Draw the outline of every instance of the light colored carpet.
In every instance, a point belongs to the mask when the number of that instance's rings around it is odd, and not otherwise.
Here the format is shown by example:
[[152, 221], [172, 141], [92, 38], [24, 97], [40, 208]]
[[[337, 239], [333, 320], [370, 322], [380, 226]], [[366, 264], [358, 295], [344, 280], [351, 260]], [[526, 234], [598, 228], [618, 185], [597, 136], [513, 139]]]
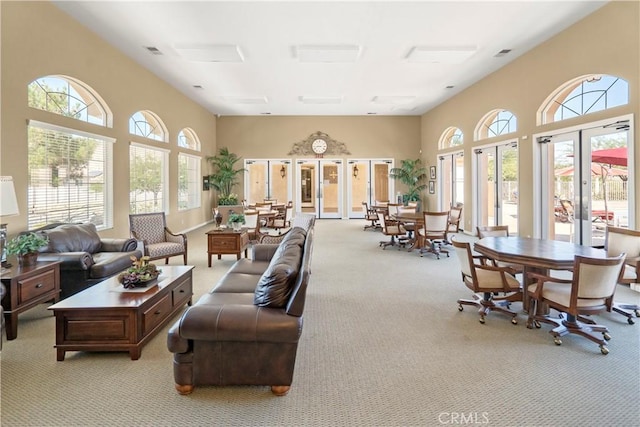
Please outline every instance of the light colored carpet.
[[[376, 231], [362, 231], [363, 220], [318, 220], [306, 312], [292, 389], [286, 397], [273, 397], [268, 387], [200, 387], [191, 396], [180, 396], [174, 391], [171, 354], [166, 349], [166, 335], [169, 325], [146, 346], [139, 361], [131, 361], [126, 353], [68, 353], [65, 362], [56, 362], [54, 347], [54, 319], [44, 304], [20, 316], [17, 340], [4, 343], [2, 354], [2, 426], [431, 426], [481, 423], [493, 426], [640, 426], [637, 398], [640, 394], [640, 323], [630, 327], [622, 316], [607, 313], [597, 317], [611, 329], [610, 355], [602, 356], [596, 344], [579, 337], [565, 336], [563, 346], [555, 346], [547, 324], [540, 330], [527, 330], [524, 315], [519, 315], [519, 325], [512, 325], [507, 317], [492, 312], [482, 326], [474, 309], [457, 310], [456, 298], [471, 296], [461, 282], [456, 254], [439, 259], [377, 246], [385, 237]], [[195, 265], [195, 299], [207, 291], [236, 259], [226, 255], [221, 262], [214, 258], [213, 268], [206, 268], [205, 227], [189, 234], [189, 261]], [[639, 301], [639, 294], [621, 287], [619, 300]]]

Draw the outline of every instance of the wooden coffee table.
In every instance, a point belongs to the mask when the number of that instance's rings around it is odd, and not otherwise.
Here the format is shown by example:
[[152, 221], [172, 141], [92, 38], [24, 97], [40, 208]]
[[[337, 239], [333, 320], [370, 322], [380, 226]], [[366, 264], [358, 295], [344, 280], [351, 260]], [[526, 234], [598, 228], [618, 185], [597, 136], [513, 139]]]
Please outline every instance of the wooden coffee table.
[[128, 351], [132, 360], [139, 359], [142, 347], [180, 310], [185, 303], [192, 305], [192, 266], [165, 266], [160, 267], [162, 271], [157, 283], [146, 288], [124, 289], [115, 276], [55, 304], [48, 308], [54, 312], [56, 320], [56, 348], [58, 361], [64, 361], [66, 351]]
[[211, 267], [211, 258], [215, 253], [220, 260], [222, 254], [236, 254], [238, 261], [241, 257], [241, 253], [244, 251], [245, 259], [248, 255], [249, 236], [246, 230], [235, 231], [231, 229], [225, 229], [215, 230], [215, 229], [207, 232], [207, 241], [208, 267]]

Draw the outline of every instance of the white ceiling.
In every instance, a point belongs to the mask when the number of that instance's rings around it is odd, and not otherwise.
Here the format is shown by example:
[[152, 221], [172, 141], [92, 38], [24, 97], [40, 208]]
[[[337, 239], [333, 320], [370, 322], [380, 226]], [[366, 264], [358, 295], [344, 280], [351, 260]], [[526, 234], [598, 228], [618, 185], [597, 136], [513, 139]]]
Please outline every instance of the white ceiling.
[[[258, 115], [268, 113], [274, 115], [418, 115], [422, 114], [601, 7], [607, 1], [449, 1], [326, 1], [322, 2], [166, 1], [53, 1], [57, 6], [94, 31], [124, 53], [213, 113], [221, 115]], [[298, 46], [339, 45], [345, 55], [355, 48], [357, 59], [351, 62], [300, 62]], [[202, 45], [232, 45], [231, 54], [236, 54], [235, 45], [241, 54], [244, 62], [205, 62], [186, 59], [184, 47], [193, 48]], [[446, 57], [457, 64], [420, 62], [407, 59], [407, 55], [415, 46], [419, 52], [425, 47], [451, 50]], [[507, 56], [494, 57], [501, 49], [513, 49]], [[152, 55], [146, 47], [158, 48], [163, 55]], [[305, 103], [300, 100], [310, 99], [318, 103]]]

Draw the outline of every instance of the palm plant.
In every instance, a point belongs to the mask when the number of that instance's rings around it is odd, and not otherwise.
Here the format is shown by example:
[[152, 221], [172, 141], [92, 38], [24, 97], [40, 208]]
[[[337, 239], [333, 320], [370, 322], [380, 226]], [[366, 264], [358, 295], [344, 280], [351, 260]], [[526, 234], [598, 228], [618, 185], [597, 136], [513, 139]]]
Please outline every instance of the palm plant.
[[210, 183], [218, 193], [218, 203], [221, 205], [232, 205], [238, 203], [238, 196], [232, 193], [233, 187], [239, 183], [238, 178], [241, 173], [246, 169], [242, 168], [236, 168], [236, 163], [241, 159], [235, 154], [230, 152], [225, 146], [219, 149], [217, 156], [207, 156], [207, 161], [213, 166], [214, 172], [210, 176]]
[[422, 164], [420, 158], [414, 160], [410, 159], [401, 160], [401, 166], [396, 168], [392, 168], [389, 173], [390, 177], [399, 181], [404, 184], [407, 188], [406, 192], [403, 196], [403, 200], [406, 204], [407, 201], [419, 201], [421, 198], [421, 193], [427, 188], [426, 181], [427, 176], [426, 169]]

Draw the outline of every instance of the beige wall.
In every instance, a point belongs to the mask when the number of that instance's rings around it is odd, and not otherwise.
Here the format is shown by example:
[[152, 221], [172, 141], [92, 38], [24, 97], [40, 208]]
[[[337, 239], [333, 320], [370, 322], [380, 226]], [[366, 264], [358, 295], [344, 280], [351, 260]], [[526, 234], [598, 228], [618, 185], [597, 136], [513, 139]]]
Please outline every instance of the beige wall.
[[[335, 158], [392, 158], [398, 166], [402, 158], [420, 158], [420, 117], [413, 116], [242, 116], [219, 117], [217, 124], [217, 142], [219, 147], [227, 147], [243, 158], [271, 158], [276, 159], [297, 157], [288, 155], [294, 144], [307, 139], [311, 134], [320, 131], [327, 134], [333, 139], [344, 143], [351, 155], [324, 155], [326, 159]], [[348, 206], [345, 180], [343, 211], [346, 217]], [[242, 195], [243, 182], [236, 191]], [[396, 190], [401, 189], [400, 183], [396, 183]]]
[[[535, 146], [532, 135], [576, 125], [631, 113], [635, 113], [636, 129], [640, 107], [640, 68], [639, 63], [640, 41], [640, 2], [612, 2], [556, 36], [424, 115], [421, 122], [422, 142], [425, 164], [435, 165], [438, 152], [437, 144], [441, 134], [449, 126], [459, 127], [464, 133], [465, 184], [465, 207], [472, 207], [471, 165], [472, 149], [477, 146], [486, 144], [492, 140], [473, 142], [473, 133], [478, 121], [492, 109], [506, 109], [514, 113], [518, 121], [518, 132], [508, 137], [518, 137], [520, 162], [519, 175], [519, 215], [521, 235], [531, 235], [533, 231], [533, 190], [534, 172], [532, 162]], [[631, 93], [629, 105], [545, 126], [536, 127], [536, 112], [548, 95], [568, 80], [590, 73], [611, 74], [628, 80]], [[636, 185], [636, 219], [640, 213], [640, 185]], [[471, 210], [467, 208], [465, 218], [465, 229], [471, 229]], [[635, 163], [636, 177], [640, 166], [640, 149], [635, 149]], [[435, 206], [435, 196], [429, 196], [428, 204]], [[638, 146], [638, 132], [635, 132], [634, 147]]]
[[[175, 232], [199, 225], [211, 218], [212, 192], [202, 192], [202, 209], [177, 212], [177, 134], [183, 127], [191, 127], [201, 139], [203, 157], [213, 154], [215, 146], [215, 116], [193, 102], [102, 40], [48, 2], [1, 2], [1, 104], [0, 167], [2, 175], [14, 176], [20, 212], [19, 216], [6, 218], [11, 234], [27, 228], [27, 120], [33, 119], [116, 138], [114, 149], [114, 228], [100, 233], [107, 237], [128, 235], [129, 177], [128, 173], [130, 136], [128, 132], [128, 118], [138, 110], [152, 110], [163, 120], [169, 131], [169, 144], [151, 143], [170, 150], [170, 210], [167, 216], [168, 225]], [[35, 79], [52, 74], [67, 75], [83, 81], [99, 93], [114, 113], [113, 128], [104, 128], [27, 107], [27, 85]], [[202, 174], [209, 174], [209, 165], [203, 159]]]

